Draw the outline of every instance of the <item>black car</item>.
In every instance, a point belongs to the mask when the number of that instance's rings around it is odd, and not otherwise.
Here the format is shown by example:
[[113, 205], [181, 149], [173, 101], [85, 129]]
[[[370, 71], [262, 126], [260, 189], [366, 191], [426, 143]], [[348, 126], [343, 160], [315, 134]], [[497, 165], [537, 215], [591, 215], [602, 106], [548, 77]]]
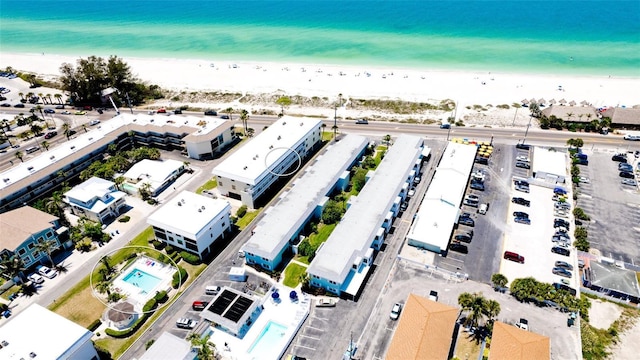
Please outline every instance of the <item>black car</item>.
[[524, 186], [528, 187], [529, 185], [530, 184], [526, 181], [520, 180], [514, 180], [514, 185], [517, 186]]
[[449, 129], [451, 128], [451, 124], [447, 123], [443, 123], [445, 124], [441, 124], [440, 127], [442, 129]]
[[616, 154], [612, 157], [612, 161], [617, 161], [623, 163], [627, 163], [627, 158], [625, 154]]
[[575, 296], [577, 292], [576, 291], [575, 289], [567, 285], [558, 283], [554, 283], [553, 286], [558, 290], [563, 290], [568, 291], [571, 295]]
[[217, 116], [217, 112], [213, 110], [208, 110], [204, 112], [204, 115], [213, 116]]
[[44, 137], [46, 139], [50, 139], [57, 135], [57, 132], [56, 131], [53, 131], [46, 133]]
[[573, 270], [573, 266], [566, 262], [562, 261], [556, 261], [555, 263], [555, 267], [559, 268], [563, 268], [567, 270], [572, 271]]
[[522, 224], [529, 225], [531, 224], [531, 220], [528, 218], [520, 217], [516, 217], [514, 220], [514, 222]]
[[621, 171], [632, 172], [633, 170], [633, 166], [627, 163], [620, 163], [618, 166], [618, 170]]
[[568, 278], [571, 278], [572, 276], [571, 272], [563, 268], [560, 268], [556, 267], [552, 269], [552, 272], [553, 274]]
[[463, 217], [461, 216], [458, 221], [458, 223], [464, 225], [472, 227], [474, 227], [475, 223], [473, 219], [469, 217]]
[[176, 109], [172, 112], [174, 112], [174, 114], [182, 114], [182, 110], [180, 109]]
[[484, 157], [476, 157], [475, 159], [475, 163], [483, 165], [488, 165], [488, 159]]
[[408, 207], [408, 201], [407, 203], [406, 201], [402, 203], [400, 207], [400, 211], [406, 211]]
[[54, 114], [55, 112], [54, 110], [49, 108], [46, 108], [42, 111], [45, 113], [50, 114]]
[[17, 103], [19, 104], [15, 104], [14, 107], [17, 108], [25, 108], [25, 105], [21, 103]]
[[470, 188], [475, 190], [484, 191], [485, 189], [484, 184], [481, 182], [476, 181], [472, 181], [470, 187]]
[[635, 176], [634, 175], [632, 172], [622, 171], [620, 173], [619, 171], [619, 176], [625, 178], [634, 179]]
[[555, 246], [551, 248], [551, 252], [562, 255], [567, 256], [571, 255], [570, 254], [570, 250], [568, 249], [556, 246]]
[[518, 143], [516, 146], [517, 149], [528, 150], [530, 149], [530, 145], [522, 143]]
[[512, 203], [514, 203], [528, 207], [529, 207], [531, 202], [521, 197], [513, 197], [512, 199]]
[[454, 240], [461, 242], [470, 243], [472, 240], [472, 236], [469, 235], [471, 234], [457, 234], [459, 235], [455, 235]]
[[477, 208], [479, 204], [480, 203], [476, 200], [468, 199], [464, 199], [463, 202], [463, 204], [468, 206], [475, 207]]
[[[554, 221], [554, 225], [557, 224], [565, 227], [569, 227], [569, 222], [565, 220], [559, 218], [555, 218]], [[553, 226], [556, 227], [558, 226]]]
[[517, 211], [513, 213], [513, 216], [516, 217], [525, 218], [529, 218], [529, 217], [528, 213]]
[[221, 119], [225, 119], [226, 120], [230, 119], [230, 116], [228, 115], [224, 115], [220, 116]]
[[8, 103], [2, 103], [0, 106], [3, 107], [10, 107], [12, 106]]
[[359, 119], [354, 123], [359, 124], [368, 124], [368, 120], [364, 119]]
[[469, 253], [468, 252], [468, 247], [465, 245], [458, 243], [451, 243], [449, 246], [449, 250], [465, 254]]
[[519, 168], [530, 169], [530, 167], [529, 163], [524, 162], [520, 161], [518, 162], [516, 162], [515, 166]]

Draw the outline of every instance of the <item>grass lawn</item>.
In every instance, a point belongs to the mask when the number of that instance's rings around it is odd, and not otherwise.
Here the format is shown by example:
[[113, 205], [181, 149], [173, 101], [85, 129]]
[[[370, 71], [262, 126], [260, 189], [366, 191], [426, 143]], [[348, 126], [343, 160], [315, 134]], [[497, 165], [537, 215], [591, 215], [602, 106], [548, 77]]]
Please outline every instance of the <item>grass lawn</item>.
[[334, 135], [332, 130], [330, 131], [329, 131], [325, 129], [325, 131], [323, 131], [322, 137], [322, 141], [326, 141], [327, 142], [332, 140]]
[[204, 184], [197, 189], [196, 192], [197, 194], [201, 194], [203, 190], [210, 190], [217, 187], [217, 180], [214, 178], [212, 178]]
[[308, 256], [303, 256], [297, 255], [293, 258], [296, 260], [307, 265], [310, 265], [310, 260], [309, 262]]
[[337, 224], [326, 225], [324, 224], [318, 224], [318, 234], [312, 234], [309, 238], [309, 243], [315, 248], [319, 247], [322, 243], [326, 241], [330, 235], [337, 225]]
[[286, 268], [284, 272], [285, 277], [283, 283], [284, 285], [289, 287], [294, 288], [300, 283], [300, 278], [306, 271], [306, 267], [295, 263], [290, 263]]
[[460, 328], [460, 329], [455, 350], [455, 356], [459, 359], [477, 359], [480, 351], [481, 345], [476, 342], [473, 334], [470, 334], [462, 330], [464, 328]]
[[376, 147], [376, 151], [374, 159], [375, 160], [376, 168], [380, 163], [382, 160], [382, 155], [386, 153], [387, 147], [388, 146], [381, 146], [383, 145]]
[[236, 224], [239, 228], [240, 230], [244, 230], [258, 215], [261, 212], [262, 208], [260, 208], [253, 211], [249, 211], [241, 218], [237, 220]]

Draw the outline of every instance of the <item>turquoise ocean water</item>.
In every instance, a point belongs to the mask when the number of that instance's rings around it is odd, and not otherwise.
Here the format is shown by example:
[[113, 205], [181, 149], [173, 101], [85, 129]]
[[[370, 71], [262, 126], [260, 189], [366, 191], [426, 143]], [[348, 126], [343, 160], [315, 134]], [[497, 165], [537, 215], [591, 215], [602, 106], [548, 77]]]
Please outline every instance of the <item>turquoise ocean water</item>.
[[0, 5], [0, 52], [39, 52], [87, 56], [91, 54], [146, 57], [206, 59], [212, 61], [274, 61], [308, 63], [393, 66], [419, 68], [567, 74], [640, 76], [640, 1], [551, 1], [524, 0], [520, 1], [462, 0], [417, 1], [385, 0], [314, 0], [198, 0], [169, 1], [165, 0], [58, 0], [1, 0]]

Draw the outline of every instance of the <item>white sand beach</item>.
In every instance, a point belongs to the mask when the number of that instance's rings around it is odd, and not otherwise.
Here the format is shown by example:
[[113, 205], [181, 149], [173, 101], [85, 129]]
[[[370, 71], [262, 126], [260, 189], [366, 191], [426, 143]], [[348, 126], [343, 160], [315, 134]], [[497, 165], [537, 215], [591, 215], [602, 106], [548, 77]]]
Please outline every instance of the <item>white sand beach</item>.
[[[305, 64], [208, 62], [201, 60], [131, 58], [123, 57], [139, 79], [178, 92], [231, 92], [245, 94], [275, 94], [325, 97], [333, 101], [341, 93], [344, 99], [383, 99], [419, 102], [438, 102], [445, 99], [454, 99], [462, 113], [457, 116], [463, 118], [466, 107], [476, 105], [481, 106], [519, 103], [523, 99], [565, 100], [580, 103], [584, 101], [597, 107], [608, 106], [632, 106], [640, 104], [640, 78], [631, 78], [493, 73], [418, 70], [412, 69], [338, 66]], [[33, 54], [5, 53], [0, 56], [0, 68], [10, 66], [21, 71], [36, 73], [45, 78], [58, 77], [60, 65], [65, 62], [75, 64], [77, 57], [48, 54]], [[516, 118], [513, 109], [505, 111], [484, 112], [480, 117], [474, 116], [473, 111], [466, 111], [466, 119], [497, 125], [511, 125], [511, 119], [523, 126], [528, 120], [528, 111], [521, 111]], [[333, 109], [297, 109], [292, 107], [288, 112], [333, 116]], [[230, 103], [222, 104], [206, 104], [190, 103], [189, 106], [244, 107], [251, 111], [252, 107], [236, 100]], [[343, 117], [368, 116], [363, 113], [348, 113], [348, 107], [341, 109]], [[182, 106], [167, 99], [155, 104], [159, 106]], [[274, 104], [261, 104], [268, 107], [279, 108]]]

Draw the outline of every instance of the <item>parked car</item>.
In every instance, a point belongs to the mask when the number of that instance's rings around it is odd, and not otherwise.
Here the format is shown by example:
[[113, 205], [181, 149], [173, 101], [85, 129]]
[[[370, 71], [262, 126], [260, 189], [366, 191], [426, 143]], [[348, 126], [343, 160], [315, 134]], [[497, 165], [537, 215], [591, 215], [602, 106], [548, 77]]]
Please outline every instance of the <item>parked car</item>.
[[44, 282], [44, 278], [40, 275], [36, 273], [32, 273], [27, 277], [29, 281], [30, 281], [36, 284], [40, 284]]
[[471, 175], [473, 179], [481, 181], [484, 181], [486, 176], [482, 171], [478, 170]]
[[217, 116], [217, 112], [213, 110], [208, 110], [204, 112], [204, 115], [211, 116]]
[[620, 173], [619, 171], [619, 176], [624, 178], [633, 179], [635, 178], [635, 176], [632, 172], [622, 171]]
[[563, 268], [567, 270], [572, 271], [573, 270], [573, 266], [570, 264], [564, 261], [556, 261], [555, 263], [555, 267], [558, 268]]
[[526, 259], [522, 256], [514, 252], [509, 251], [505, 251], [503, 257], [503, 258], [508, 260], [513, 261], [524, 264], [525, 260]]
[[586, 177], [582, 176], [578, 177], [579, 182], [582, 183], [590, 183], [590, 179]]
[[530, 164], [525, 162], [519, 161], [517, 162], [516, 162], [515, 166], [518, 168], [530, 169]]
[[626, 185], [633, 186], [637, 186], [637, 182], [635, 180], [631, 179], [626, 179], [626, 178], [621, 180], [621, 184]]
[[469, 253], [468, 252], [468, 247], [465, 245], [458, 243], [451, 243], [449, 246], [449, 250], [465, 254]]
[[530, 145], [522, 143], [518, 143], [516, 146], [517, 149], [528, 150], [530, 149]]
[[37, 273], [50, 279], [56, 277], [57, 273], [57, 271], [46, 266], [42, 265], [38, 265], [36, 268]]
[[479, 197], [477, 195], [473, 194], [468, 194], [465, 198], [465, 199], [477, 202], [479, 201]]
[[612, 161], [617, 161], [623, 163], [627, 163], [627, 158], [626, 154], [619, 153], [612, 156]]
[[457, 234], [459, 235], [455, 235], [454, 239], [457, 241], [468, 243], [470, 243], [472, 240], [472, 236], [471, 236], [468, 234]]
[[513, 216], [516, 217], [525, 218], [529, 218], [529, 214], [524, 212], [516, 211], [517, 212], [513, 212]]
[[463, 200], [463, 204], [469, 206], [474, 207], [478, 207], [479, 203], [475, 200], [465, 199]]
[[561, 255], [568, 256], [570, 256], [570, 250], [568, 249], [556, 246], [555, 246], [551, 248], [551, 252]]
[[514, 220], [514, 222], [522, 224], [529, 225], [531, 224], [531, 220], [529, 218], [517, 217]]
[[205, 289], [205, 294], [210, 295], [216, 295], [221, 291], [221, 287], [219, 286], [207, 286]]
[[176, 321], [176, 325], [178, 328], [189, 329], [193, 329], [197, 323], [197, 321], [192, 319], [186, 318], [181, 318]]
[[90, 126], [92, 126], [96, 125], [100, 123], [100, 120], [96, 119], [92, 120], [89, 123]]
[[400, 211], [406, 211], [408, 208], [408, 202], [407, 201], [403, 202], [400, 206]]
[[528, 320], [524, 318], [520, 318], [518, 322], [514, 325], [517, 327], [524, 330], [529, 330]]
[[72, 113], [66, 110], [61, 113], [61, 114], [65, 115], [69, 115]]
[[396, 320], [398, 319], [402, 309], [402, 304], [399, 303], [395, 303], [392, 308], [391, 312], [390, 313], [390, 317], [392, 320]]
[[332, 307], [336, 306], [336, 300], [332, 298], [321, 298], [316, 300], [316, 307]]
[[482, 203], [478, 209], [478, 213], [482, 215], [485, 215], [487, 213], [489, 206], [489, 204], [487, 203]]
[[625, 163], [619, 163], [618, 166], [618, 170], [621, 171], [633, 171], [633, 167], [631, 164]]
[[530, 191], [530, 190], [529, 186], [516, 185], [515, 188], [516, 191], [524, 192], [525, 193], [529, 193]]
[[526, 181], [522, 180], [514, 180], [514, 182], [513, 182], [515, 186], [524, 186], [529, 187], [530, 184]]
[[11, 104], [7, 103], [2, 103], [0, 106], [3, 107], [11, 107]]
[[530, 162], [530, 158], [528, 156], [522, 155], [520, 155], [516, 157], [516, 161], [529, 163]]
[[161, 108], [157, 110], [157, 113], [167, 113], [166, 109], [165, 108]]
[[554, 190], [554, 194], [565, 195], [567, 194], [567, 191], [563, 188], [559, 187], [555, 187]]
[[475, 159], [475, 163], [483, 165], [488, 165], [488, 159], [484, 157], [476, 157]]
[[482, 182], [476, 181], [472, 181], [470, 187], [472, 189], [480, 191], [484, 191], [485, 189], [484, 185]]
[[206, 301], [202, 301], [198, 300], [199, 301], [194, 301], [192, 304], [192, 309], [196, 311], [201, 311], [205, 309], [208, 305], [210, 303]]
[[47, 133], [46, 133], [44, 137], [46, 139], [50, 139], [57, 135], [57, 131], [52, 131]]
[[554, 267], [552, 271], [553, 274], [568, 278], [570, 278], [572, 277], [572, 273], [569, 271], [563, 268], [558, 267]]
[[431, 290], [429, 294], [429, 300], [436, 301], [437, 303], [438, 299], [438, 292], [433, 290]]
[[571, 209], [571, 204], [567, 202], [559, 201], [554, 204], [555, 209], [562, 210], [562, 209], [569, 210]]
[[562, 219], [556, 218], [554, 220], [554, 227], [562, 227], [569, 228], [570, 225], [568, 221]]
[[358, 124], [368, 124], [368, 120], [366, 119], [357, 119], [355, 123]]
[[464, 217], [460, 216], [458, 220], [458, 223], [464, 225], [472, 227], [474, 227], [475, 223], [473, 219], [469, 217]]
[[512, 199], [512, 203], [514, 203], [528, 207], [530, 207], [531, 202], [521, 197], [513, 197]]

